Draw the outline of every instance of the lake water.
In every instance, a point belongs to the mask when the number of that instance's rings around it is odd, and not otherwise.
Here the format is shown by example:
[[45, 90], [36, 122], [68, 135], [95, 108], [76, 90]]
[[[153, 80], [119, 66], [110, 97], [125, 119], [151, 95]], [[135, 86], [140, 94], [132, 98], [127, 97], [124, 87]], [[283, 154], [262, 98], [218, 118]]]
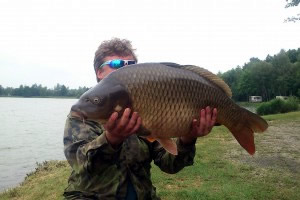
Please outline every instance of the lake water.
[[[0, 181], [0, 191], [17, 185], [23, 181], [27, 173], [33, 172], [36, 166], [36, 162], [40, 163], [47, 160], [63, 160], [65, 159], [63, 151], [63, 134], [65, 121], [71, 107], [78, 99], [65, 99], [43, 98], [4, 98], [4, 97], [0, 99]], [[252, 111], [251, 108], [246, 108]]]
[[0, 191], [17, 185], [23, 181], [27, 173], [34, 171], [37, 162], [41, 163], [46, 160], [63, 160], [65, 159], [63, 151], [63, 134], [65, 121], [71, 107], [77, 100], [73, 99], [36, 98], [8, 98], [4, 97], [0, 99], [0, 181]]

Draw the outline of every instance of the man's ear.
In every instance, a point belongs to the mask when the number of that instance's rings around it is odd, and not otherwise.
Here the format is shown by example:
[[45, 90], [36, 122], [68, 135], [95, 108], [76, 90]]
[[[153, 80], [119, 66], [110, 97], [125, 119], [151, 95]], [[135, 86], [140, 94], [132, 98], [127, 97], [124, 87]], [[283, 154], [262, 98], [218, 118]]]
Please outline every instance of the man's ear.
[[98, 69], [96, 75], [97, 73], [97, 78], [100, 79], [100, 80], [104, 78], [104, 74], [103, 74], [101, 69]]

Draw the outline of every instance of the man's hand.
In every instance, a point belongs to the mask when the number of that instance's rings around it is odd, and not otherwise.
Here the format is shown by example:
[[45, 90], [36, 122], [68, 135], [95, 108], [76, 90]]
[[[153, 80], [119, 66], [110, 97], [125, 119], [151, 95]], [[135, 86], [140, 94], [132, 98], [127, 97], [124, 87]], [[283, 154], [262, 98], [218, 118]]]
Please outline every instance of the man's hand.
[[201, 110], [200, 112], [200, 116], [199, 120], [195, 119], [193, 120], [192, 125], [192, 130], [189, 135], [184, 136], [179, 139], [185, 144], [189, 144], [190, 143], [198, 137], [201, 137], [206, 135], [209, 134], [213, 126], [215, 125], [217, 117], [217, 110], [215, 107], [212, 111], [208, 105], [206, 108]]
[[130, 108], [126, 108], [121, 118], [119, 120], [118, 117], [118, 113], [114, 112], [110, 117], [108, 121], [105, 126], [106, 132], [106, 137], [109, 143], [114, 147], [120, 144], [121, 143], [128, 137], [136, 132], [140, 126], [142, 121], [140, 116], [139, 116], [137, 112], [133, 112], [131, 116], [130, 117], [131, 112]]

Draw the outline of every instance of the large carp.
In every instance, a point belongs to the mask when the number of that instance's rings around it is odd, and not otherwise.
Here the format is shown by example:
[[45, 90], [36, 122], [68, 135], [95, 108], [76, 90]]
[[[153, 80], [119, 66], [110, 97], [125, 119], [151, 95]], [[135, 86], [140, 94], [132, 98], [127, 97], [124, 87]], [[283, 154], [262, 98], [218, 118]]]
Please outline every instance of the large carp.
[[255, 154], [254, 136], [254, 132], [262, 132], [266, 130], [268, 126], [267, 122], [259, 116], [237, 105], [231, 98], [232, 94], [230, 89], [224, 81], [214, 74], [200, 67], [189, 65], [180, 65], [173, 63], [144, 63], [123, 67], [111, 73], [92, 88], [83, 94], [75, 105], [71, 108], [72, 112], [84, 119], [88, 119], [105, 123], [113, 112], [118, 112], [120, 117], [127, 106], [140, 114], [142, 121], [142, 125], [141, 130], [136, 132], [142, 135], [156, 140], [161, 143], [164, 148], [171, 153], [177, 155], [177, 149], [176, 145], [171, 138], [183, 136], [189, 134], [191, 130], [192, 119], [199, 117], [199, 110], [208, 106], [212, 108], [217, 108], [217, 123], [224, 125], [228, 128], [243, 148], [251, 155]]

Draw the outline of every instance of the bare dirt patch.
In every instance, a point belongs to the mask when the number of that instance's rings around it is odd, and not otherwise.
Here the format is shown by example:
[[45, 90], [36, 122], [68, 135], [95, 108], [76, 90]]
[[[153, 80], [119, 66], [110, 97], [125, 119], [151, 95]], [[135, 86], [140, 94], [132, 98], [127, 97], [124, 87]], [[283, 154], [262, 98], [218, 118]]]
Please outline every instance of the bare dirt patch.
[[242, 149], [236, 145], [237, 147], [230, 150], [225, 156], [236, 162], [241, 162], [249, 164], [254, 166], [265, 167], [269, 167], [276, 168], [280, 170], [288, 171], [294, 174], [300, 174], [300, 121], [281, 121], [275, 121], [269, 122], [269, 126], [268, 130], [264, 133], [255, 135], [256, 150], [256, 154], [254, 156], [250, 156]]

